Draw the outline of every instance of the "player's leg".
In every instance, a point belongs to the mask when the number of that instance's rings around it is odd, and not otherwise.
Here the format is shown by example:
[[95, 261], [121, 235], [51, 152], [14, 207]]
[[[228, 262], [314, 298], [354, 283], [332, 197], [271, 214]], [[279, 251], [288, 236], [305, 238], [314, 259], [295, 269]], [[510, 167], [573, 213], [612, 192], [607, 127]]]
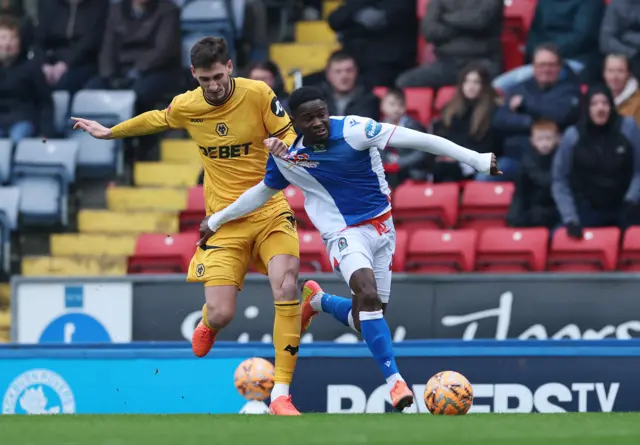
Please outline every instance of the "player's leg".
[[194, 331], [192, 338], [192, 348], [195, 355], [199, 357], [206, 356], [214, 344], [217, 333], [231, 322], [235, 313], [235, 309], [238, 289], [235, 285], [227, 285], [219, 286], [213, 286], [205, 287], [205, 303], [202, 310], [202, 319]]
[[273, 340], [275, 355], [275, 370], [274, 387], [271, 394], [271, 411], [278, 415], [299, 415], [297, 409], [293, 406], [289, 392], [289, 388], [297, 360], [300, 341], [300, 305], [298, 294], [297, 284], [299, 269], [299, 247], [297, 233], [289, 216], [283, 213], [272, 219], [261, 235], [257, 237], [254, 257], [256, 268], [262, 271], [266, 267], [274, 297], [275, 313], [274, 319]]
[[202, 319], [194, 331], [192, 338], [192, 348], [196, 356], [203, 357], [209, 352], [215, 342], [216, 334], [230, 322], [234, 316], [237, 294], [241, 287], [248, 268], [251, 253], [250, 246], [252, 234], [246, 222], [240, 221], [227, 223], [209, 239], [206, 246], [197, 248], [189, 267], [187, 281], [194, 282], [203, 282], [205, 289], [205, 302]]

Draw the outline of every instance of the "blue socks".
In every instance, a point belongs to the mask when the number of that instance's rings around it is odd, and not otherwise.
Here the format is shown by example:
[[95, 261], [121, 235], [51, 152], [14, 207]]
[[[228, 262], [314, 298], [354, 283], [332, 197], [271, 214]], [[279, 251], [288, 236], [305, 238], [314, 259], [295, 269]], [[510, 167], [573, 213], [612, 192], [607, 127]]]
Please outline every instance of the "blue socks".
[[[392, 347], [392, 339], [390, 330], [381, 310], [370, 312], [359, 312], [360, 319], [361, 333], [379, 367], [387, 381], [393, 381], [400, 378]], [[320, 300], [322, 312], [329, 313], [336, 319], [346, 326], [351, 326], [353, 329], [353, 319], [350, 320], [350, 314], [352, 310], [352, 300], [347, 298], [337, 296], [330, 294], [324, 293]]]
[[359, 312], [361, 331], [362, 335], [385, 378], [388, 381], [399, 374], [392, 347], [392, 337], [387, 323], [383, 316], [382, 310], [370, 312]]
[[335, 318], [349, 328], [349, 314], [352, 309], [352, 300], [345, 298], [325, 293], [324, 293], [321, 298], [322, 311], [331, 314]]

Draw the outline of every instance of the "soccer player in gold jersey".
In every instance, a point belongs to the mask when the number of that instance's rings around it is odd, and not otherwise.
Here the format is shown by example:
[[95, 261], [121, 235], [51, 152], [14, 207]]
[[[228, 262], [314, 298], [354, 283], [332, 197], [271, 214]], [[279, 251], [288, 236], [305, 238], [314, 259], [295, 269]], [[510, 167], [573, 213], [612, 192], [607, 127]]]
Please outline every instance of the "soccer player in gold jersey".
[[[74, 129], [82, 129], [98, 139], [124, 138], [149, 134], [169, 129], [186, 129], [198, 145], [205, 172], [204, 187], [207, 215], [217, 212], [234, 202], [242, 193], [263, 180], [269, 153], [285, 153], [296, 137], [291, 121], [272, 90], [263, 82], [231, 77], [233, 65], [228, 54], [225, 39], [206, 36], [191, 48], [191, 72], [201, 87], [175, 97], [167, 109], [147, 112], [119, 124], [110, 129], [94, 121], [75, 117]], [[217, 332], [231, 321], [235, 312], [237, 293], [241, 288], [251, 260], [259, 271], [268, 275], [275, 300], [275, 314], [273, 340], [275, 351], [275, 383], [271, 396], [271, 412], [278, 415], [300, 415], [290, 399], [289, 386], [296, 363], [300, 339], [300, 307], [297, 288], [299, 265], [299, 245], [293, 214], [283, 194], [279, 192], [264, 206], [244, 218], [225, 225], [205, 242], [199, 244], [190, 264], [187, 281], [204, 283], [205, 297], [202, 320], [194, 331], [192, 345], [195, 356], [204, 357], [214, 344]]]

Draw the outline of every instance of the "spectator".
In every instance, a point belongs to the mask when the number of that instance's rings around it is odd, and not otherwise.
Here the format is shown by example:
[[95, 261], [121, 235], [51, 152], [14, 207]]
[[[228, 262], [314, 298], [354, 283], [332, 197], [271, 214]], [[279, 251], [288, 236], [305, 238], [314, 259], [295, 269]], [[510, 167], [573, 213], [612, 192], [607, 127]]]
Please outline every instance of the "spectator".
[[375, 119], [379, 119], [380, 100], [366, 87], [358, 83], [359, 77], [357, 65], [353, 57], [344, 51], [340, 50], [332, 54], [328, 61], [325, 73], [326, 81], [320, 84], [319, 88], [324, 92], [329, 109], [330, 115], [356, 115]]
[[99, 60], [99, 77], [93, 79], [86, 87], [93, 89], [134, 89], [137, 99], [136, 111], [139, 113], [156, 108], [157, 103], [162, 100], [165, 94], [171, 92], [180, 78], [181, 53], [180, 12], [177, 6], [170, 0], [122, 0], [121, 2], [111, 4], [107, 21], [107, 27]]
[[427, 11], [421, 24], [422, 37], [428, 42], [434, 45], [437, 60], [430, 64], [420, 66], [401, 74], [397, 81], [397, 87], [428, 87], [437, 88], [453, 84], [460, 70], [471, 61], [484, 60], [491, 75], [495, 76], [500, 72], [502, 47], [501, 38], [503, 15], [503, 0], [429, 0]]
[[490, 178], [504, 180], [513, 180], [519, 168], [522, 155], [530, 150], [530, 135], [532, 123], [540, 119], [549, 119], [556, 123], [561, 131], [576, 122], [579, 117], [580, 86], [575, 75], [567, 65], [562, 71], [562, 60], [554, 44], [545, 44], [536, 49], [533, 61], [534, 77], [514, 86], [506, 97], [505, 104], [498, 109], [493, 124], [497, 136], [503, 140], [503, 155], [499, 160], [499, 168], [504, 172], [503, 176]]
[[9, 137], [14, 144], [24, 138], [34, 136], [38, 133], [45, 136], [53, 136], [53, 104], [50, 90], [38, 64], [26, 58], [20, 47], [19, 22], [8, 16], [0, 16], [0, 137]]
[[640, 91], [638, 87], [638, 81], [630, 73], [628, 59], [623, 55], [610, 55], [606, 57], [604, 73], [605, 82], [613, 94], [615, 103], [617, 110], [621, 115], [633, 117], [640, 126]]
[[604, 18], [600, 30], [600, 48], [602, 53], [607, 54], [620, 54], [626, 56], [631, 64], [631, 70], [637, 78], [640, 78], [640, 3], [636, 0], [611, 0], [604, 14]]
[[555, 43], [561, 58], [579, 62], [584, 68], [580, 74], [583, 81], [599, 79], [601, 75], [602, 57], [598, 47], [598, 35], [596, 30], [600, 29], [600, 25], [605, 11], [605, 2], [600, 0], [538, 0], [530, 30], [527, 37], [526, 54], [526, 59], [528, 63], [533, 59], [536, 49], [541, 45], [547, 43]]
[[247, 71], [249, 79], [264, 81], [274, 92], [285, 109], [287, 109], [286, 102], [288, 96], [285, 90], [284, 82], [278, 67], [273, 61], [265, 61], [263, 62], [256, 62], [252, 63]]
[[362, 82], [370, 86], [392, 86], [399, 74], [414, 66], [416, 58], [415, 36], [418, 30], [416, 15], [416, 0], [347, 0], [329, 16], [329, 24], [334, 31], [339, 34], [344, 49], [354, 56], [361, 71]]
[[[397, 149], [393, 147], [388, 147], [380, 152], [383, 162], [388, 182], [392, 188], [396, 187], [406, 179], [410, 179], [418, 181], [427, 181], [427, 163], [429, 156], [427, 153], [416, 150], [406, 149]], [[384, 122], [418, 131], [424, 132], [425, 130], [423, 126], [415, 120], [406, 114], [406, 105], [405, 96], [402, 90], [390, 89], [385, 95], [381, 102], [381, 115]]]
[[582, 228], [616, 225], [622, 228], [640, 223], [640, 130], [632, 118], [619, 116], [615, 108], [613, 97], [609, 89], [600, 85], [589, 89], [585, 97], [587, 109], [578, 125], [570, 128], [565, 132], [553, 164], [553, 196], [569, 235], [576, 238], [582, 238]]
[[[473, 63], [465, 67], [460, 74], [455, 93], [452, 99], [442, 110], [442, 120], [434, 122], [434, 132], [458, 144], [481, 153], [496, 152], [492, 122], [498, 105], [496, 91], [492, 88], [490, 73], [482, 64]], [[434, 176], [435, 182], [456, 181], [474, 176], [475, 170], [465, 164], [461, 164], [449, 158], [439, 157], [436, 161]]]
[[507, 217], [508, 224], [512, 227], [546, 227], [551, 229], [559, 225], [560, 219], [552, 194], [552, 167], [553, 157], [559, 142], [560, 136], [557, 125], [549, 120], [540, 120], [533, 125], [531, 131], [531, 143], [534, 148], [523, 156], [522, 164], [515, 181], [515, 191]]
[[38, 7], [39, 20], [35, 32], [34, 50], [35, 58], [41, 66], [49, 85], [55, 89], [68, 91], [72, 94], [81, 89], [97, 73], [97, 59], [104, 32], [109, 0], [40, 0]]
[[0, 14], [12, 16], [19, 21], [20, 46], [23, 53], [28, 53], [33, 43], [33, 39], [34, 27], [32, 17], [29, 16], [23, 4], [23, 0], [2, 0], [0, 3]]

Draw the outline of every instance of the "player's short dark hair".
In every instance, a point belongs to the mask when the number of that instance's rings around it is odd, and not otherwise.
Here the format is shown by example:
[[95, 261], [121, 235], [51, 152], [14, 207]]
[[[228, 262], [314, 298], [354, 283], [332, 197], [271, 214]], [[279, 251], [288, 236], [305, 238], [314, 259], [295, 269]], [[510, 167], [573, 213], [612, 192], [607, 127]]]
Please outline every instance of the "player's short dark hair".
[[385, 94], [385, 97], [388, 96], [396, 98], [404, 104], [406, 102], [406, 98], [405, 94], [403, 90], [398, 88], [389, 88]]
[[288, 105], [290, 110], [292, 114], [296, 114], [298, 108], [305, 103], [317, 100], [326, 101], [325, 96], [323, 92], [319, 89], [315, 87], [301, 87], [293, 92], [288, 99]]
[[0, 15], [0, 29], [7, 29], [13, 31], [19, 31], [20, 25], [18, 20], [11, 15], [10, 15], [2, 14], [4, 15]]
[[205, 37], [195, 43], [190, 52], [190, 63], [195, 68], [209, 68], [216, 63], [226, 64], [230, 61], [226, 40], [221, 37]]
[[355, 63], [357, 64], [354, 57], [348, 52], [344, 50], [337, 50], [331, 54], [327, 62], [327, 67], [329, 67], [332, 63], [337, 62], [339, 62], [347, 60], [351, 60]]

